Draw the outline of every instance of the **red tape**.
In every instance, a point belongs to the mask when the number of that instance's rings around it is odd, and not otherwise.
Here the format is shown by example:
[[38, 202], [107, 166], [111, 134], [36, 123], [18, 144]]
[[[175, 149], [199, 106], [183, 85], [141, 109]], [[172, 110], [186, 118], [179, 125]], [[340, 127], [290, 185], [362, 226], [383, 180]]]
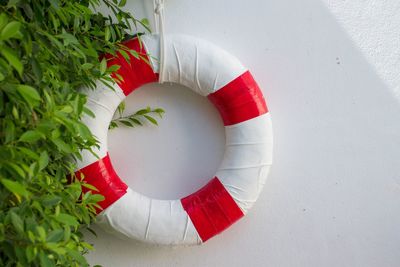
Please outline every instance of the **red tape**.
[[[154, 82], [158, 80], [157, 74], [155, 73], [150, 65], [150, 62], [144, 47], [142, 43], [136, 38], [122, 43], [128, 48], [137, 52], [140, 56], [139, 58], [135, 57], [132, 53], [128, 52], [127, 53], [129, 56], [129, 62], [125, 60], [121, 53], [118, 52], [116, 57], [110, 54], [104, 55], [107, 59], [107, 66], [109, 67], [114, 65], [121, 66], [116, 72], [111, 75], [123, 91], [125, 95], [129, 95], [132, 91], [147, 83]], [[123, 82], [119, 80], [117, 74], [123, 78]]]
[[229, 193], [224, 187], [217, 177], [214, 177], [209, 183], [195, 193], [181, 199], [182, 206], [188, 214], [198, 233], [203, 242], [204, 242], [227, 228], [244, 215], [243, 213]]
[[249, 71], [247, 71], [217, 91], [208, 95], [208, 99], [216, 106], [223, 120], [225, 126], [239, 123], [251, 119], [268, 112], [268, 109], [264, 98], [262, 92]]
[[[82, 173], [84, 176], [84, 181], [89, 184], [97, 188], [100, 192], [94, 192], [102, 195], [106, 198], [104, 200], [98, 203], [101, 207], [104, 210], [120, 198], [126, 193], [128, 187], [119, 177], [115, 171], [111, 163], [108, 153], [105, 157], [79, 170], [75, 173], [78, 178], [80, 178]], [[82, 187], [83, 194], [91, 190], [85, 187]], [[103, 210], [97, 210], [97, 213], [99, 213]]]

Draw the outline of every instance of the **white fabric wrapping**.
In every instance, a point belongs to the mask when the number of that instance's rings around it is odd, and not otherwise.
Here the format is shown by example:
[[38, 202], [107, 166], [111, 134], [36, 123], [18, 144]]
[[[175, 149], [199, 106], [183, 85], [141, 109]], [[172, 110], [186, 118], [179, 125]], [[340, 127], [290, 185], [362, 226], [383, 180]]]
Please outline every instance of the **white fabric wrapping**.
[[183, 244], [197, 244], [202, 243], [188, 215], [182, 206], [180, 200], [162, 200], [152, 199], [136, 192], [128, 188], [127, 193], [97, 217], [100, 225], [110, 226], [129, 238], [133, 238], [139, 240], [150, 243], [170, 245]]
[[85, 123], [90, 130], [98, 140], [99, 148], [93, 146], [93, 152], [100, 158], [98, 158], [88, 151], [84, 149], [81, 153], [84, 160], [76, 162], [78, 169], [85, 167], [105, 156], [108, 150], [107, 141], [108, 127], [115, 111], [125, 97], [122, 90], [116, 83], [114, 86], [114, 91], [105, 85], [100, 81], [96, 81], [96, 89], [90, 89], [88, 88], [82, 89], [82, 93], [87, 94], [87, 100], [86, 107], [95, 114], [95, 119], [85, 114], [82, 118], [82, 122]]
[[[223, 161], [216, 175], [244, 213], [248, 211], [256, 200], [265, 182], [272, 160], [272, 129], [269, 113], [253, 119], [233, 125], [225, 127], [226, 135], [226, 149]], [[101, 213], [98, 217], [98, 223], [106, 229], [110, 228], [128, 237], [155, 244], [198, 244], [202, 242], [194, 226], [179, 200], [157, 200], [146, 197], [128, 188], [127, 193]], [[165, 52], [168, 60], [165, 64], [165, 81], [177, 83], [184, 85], [201, 95], [205, 96], [218, 90], [245, 72], [246, 70], [237, 59], [223, 50], [206, 41], [182, 35], [166, 35], [165, 40]], [[97, 118], [86, 116], [82, 119], [99, 141], [100, 148], [94, 150], [101, 159], [107, 152], [107, 134], [109, 124], [118, 105], [125, 97], [121, 89], [116, 84], [114, 92], [99, 82], [96, 91], [88, 90], [88, 108], [95, 114]], [[141, 37], [147, 52], [150, 54], [153, 70], [158, 73], [159, 41], [157, 35], [147, 35]], [[83, 154], [84, 160], [77, 167], [82, 168], [98, 160], [95, 156], [85, 150]]]
[[[186, 35], [166, 35], [164, 40], [165, 44], [165, 56], [168, 60], [165, 63], [164, 76], [164, 82], [172, 82], [184, 85], [201, 95], [205, 96], [216, 91], [230, 82], [242, 74], [247, 70], [236, 58], [222, 49], [209, 42]], [[142, 40], [146, 49], [151, 56], [151, 61], [154, 72], [158, 73], [159, 67], [158, 61], [160, 50], [158, 35], [144, 35]]]
[[226, 144], [224, 158], [216, 174], [222, 183], [245, 214], [252, 206], [256, 200], [264, 185], [272, 162], [272, 147], [273, 143], [271, 118], [269, 113], [268, 113], [252, 119], [238, 124], [225, 127], [226, 137]]

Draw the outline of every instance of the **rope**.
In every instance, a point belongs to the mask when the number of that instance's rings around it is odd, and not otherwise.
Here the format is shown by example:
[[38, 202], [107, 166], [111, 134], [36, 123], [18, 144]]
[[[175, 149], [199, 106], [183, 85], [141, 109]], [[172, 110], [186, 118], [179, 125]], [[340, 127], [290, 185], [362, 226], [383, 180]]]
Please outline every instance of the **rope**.
[[165, 42], [165, 31], [164, 26], [165, 22], [164, 17], [164, 0], [153, 0], [154, 11], [155, 27], [156, 31], [159, 35], [160, 48], [159, 69], [159, 83], [163, 83], [165, 80], [164, 75], [165, 77], [165, 64], [166, 60], [165, 49], [166, 51]]

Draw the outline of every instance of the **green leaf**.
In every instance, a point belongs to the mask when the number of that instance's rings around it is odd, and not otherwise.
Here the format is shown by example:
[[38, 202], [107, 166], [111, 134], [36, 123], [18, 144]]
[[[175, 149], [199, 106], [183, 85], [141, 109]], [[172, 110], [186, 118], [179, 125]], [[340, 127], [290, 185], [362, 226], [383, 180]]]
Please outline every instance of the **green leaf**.
[[144, 115], [145, 118], [153, 124], [156, 125], [158, 125], [158, 123], [153, 117], [146, 115]]
[[59, 111], [65, 113], [71, 113], [73, 110], [74, 109], [70, 106], [66, 105], [62, 107]]
[[67, 226], [64, 226], [64, 238], [62, 238], [66, 241], [68, 241], [70, 239], [71, 235], [71, 227]]
[[61, 241], [64, 237], [64, 230], [62, 229], [58, 229], [51, 231], [47, 236], [46, 242], [57, 242]]
[[60, 255], [65, 255], [66, 253], [66, 249], [62, 247], [59, 247], [56, 242], [55, 244], [51, 242], [46, 244], [46, 247], [52, 251]]
[[126, 126], [130, 127], [134, 127], [134, 125], [128, 121], [126, 120], [119, 120], [119, 122], [120, 122]]
[[145, 109], [142, 109], [138, 110], [135, 114], [139, 115], [143, 115], [148, 113], [152, 111], [151, 110], [149, 107]]
[[82, 186], [87, 188], [93, 191], [94, 191], [98, 192], [99, 190], [94, 186], [90, 184], [84, 182], [84, 183], [81, 184]]
[[89, 63], [84, 63], [81, 67], [83, 68], [81, 69], [87, 70], [92, 68], [93, 66], [93, 64]]
[[32, 65], [32, 70], [35, 76], [39, 82], [42, 80], [43, 74], [41, 67], [39, 63], [36, 59], [37, 58], [32, 58], [31, 67]]
[[142, 122], [135, 118], [129, 118], [129, 120], [138, 125], [142, 126], [143, 125]]
[[64, 43], [64, 46], [69, 46], [71, 44], [79, 45], [79, 41], [77, 40], [75, 36], [69, 33], [65, 32], [65, 30], [63, 30], [63, 32], [61, 34], [57, 35], [58, 38], [63, 39]]
[[9, 22], [2, 30], [0, 34], [0, 40], [7, 40], [14, 37], [19, 33], [19, 28], [20, 30], [21, 23], [17, 21], [11, 21], [13, 22]]
[[11, 169], [9, 170], [12, 170], [16, 172], [21, 178], [25, 178], [26, 175], [24, 170], [18, 165], [13, 162], [9, 162], [11, 161], [5, 163], [5, 165], [8, 165]]
[[77, 128], [80, 136], [85, 139], [87, 140], [91, 138], [92, 136], [90, 131], [88, 127], [85, 125], [81, 123], [80, 123], [76, 125]]
[[59, 215], [54, 218], [61, 223], [71, 226], [78, 226], [79, 224], [79, 223], [76, 218], [77, 217], [72, 216], [68, 214], [62, 213], [59, 214]]
[[31, 263], [36, 257], [36, 255], [35, 250], [33, 246], [27, 246], [26, 251], [26, 255], [28, 263]]
[[13, 117], [17, 120], [19, 120], [19, 113], [17, 108], [15, 107], [17, 106], [13, 106], [12, 111]]
[[11, 211], [10, 213], [11, 221], [14, 227], [18, 233], [23, 234], [24, 232], [24, 225], [23, 221], [18, 214], [15, 213]]
[[1, 182], [5, 187], [6, 188], [15, 195], [18, 196], [22, 196], [27, 197], [29, 196], [29, 192], [27, 190], [23, 185], [18, 182], [3, 178], [2, 180], [1, 178]]
[[119, 126], [118, 125], [116, 122], [112, 121], [111, 120], [109, 127], [109, 129], [113, 129]]
[[123, 101], [118, 105], [117, 109], [119, 116], [122, 116], [123, 112], [124, 111], [126, 106], [126, 102], [124, 101]]
[[91, 196], [90, 194], [89, 201], [89, 202], [94, 203], [96, 203], [104, 200], [106, 198], [103, 195], [99, 194], [92, 194]]
[[47, 151], [43, 151], [40, 155], [39, 160], [39, 170], [42, 170], [48, 165], [49, 161], [49, 157]]
[[5, 133], [4, 131], [5, 139], [5, 143], [8, 143], [14, 141], [15, 137], [15, 131], [16, 131], [14, 122], [10, 120], [6, 120], [8, 121], [5, 121]]
[[130, 57], [128, 53], [124, 50], [120, 49], [122, 50], [119, 50], [119, 54], [120, 52], [121, 54], [128, 63], [130, 61]]
[[37, 106], [39, 103], [41, 99], [39, 94], [36, 89], [32, 87], [27, 85], [26, 85], [21, 84], [17, 85], [17, 90], [20, 95], [24, 98], [29, 105], [33, 106]]
[[62, 199], [60, 196], [52, 195], [48, 195], [50, 196], [47, 196], [43, 199], [41, 203], [46, 207], [49, 207], [54, 206], [60, 203]]
[[5, 26], [8, 20], [7, 15], [5, 13], [1, 13], [0, 16], [0, 30]]
[[0, 52], [14, 69], [18, 72], [21, 77], [23, 70], [23, 66], [17, 54], [10, 48], [6, 46], [3, 46], [0, 50]]
[[109, 67], [108, 70], [108, 71], [112, 73], [115, 72], [120, 69], [121, 66], [117, 65], [113, 65]]
[[131, 49], [130, 51], [129, 49], [130, 54], [137, 59], [140, 59], [140, 57], [139, 53], [135, 50]]
[[100, 73], [103, 74], [106, 72], [107, 68], [107, 63], [106, 58], [103, 58], [100, 63]]
[[84, 106], [83, 111], [84, 113], [93, 118], [95, 117], [95, 115], [92, 111], [85, 107]]
[[40, 262], [40, 266], [45, 267], [54, 267], [56, 266], [52, 260], [44, 253], [46, 252], [41, 251], [39, 255]]
[[164, 114], [165, 112], [165, 110], [161, 108], [157, 108], [152, 111], [160, 114]]
[[53, 139], [52, 142], [56, 145], [59, 150], [65, 153], [71, 153], [72, 151], [71, 146], [67, 144], [67, 143], [60, 139]]
[[39, 159], [39, 155], [30, 149], [29, 149], [25, 147], [20, 147], [19, 149], [23, 155], [25, 157], [30, 158], [36, 161], [37, 160]]
[[47, 240], [46, 239], [46, 232], [44, 228], [43, 227], [38, 225], [37, 227], [36, 225], [36, 230], [39, 236], [39, 238], [43, 241]]
[[141, 22], [143, 26], [148, 27], [149, 27], [149, 20], [147, 18], [143, 18], [140, 22]]
[[105, 29], [105, 40], [108, 41], [109, 41], [110, 37], [111, 37], [110, 28], [108, 25]]
[[88, 249], [93, 250], [93, 246], [91, 244], [84, 242], [83, 243], [82, 241], [81, 246]]
[[37, 141], [43, 137], [43, 135], [37, 131], [30, 130], [21, 135], [21, 138], [20, 136], [19, 141], [24, 142], [32, 143]]
[[84, 257], [78, 252], [76, 250], [68, 249], [67, 251], [70, 256], [78, 262], [78, 263], [83, 264], [86, 262]]
[[86, 230], [87, 230], [96, 237], [97, 237], [97, 235], [95, 231], [89, 227], [87, 227]]

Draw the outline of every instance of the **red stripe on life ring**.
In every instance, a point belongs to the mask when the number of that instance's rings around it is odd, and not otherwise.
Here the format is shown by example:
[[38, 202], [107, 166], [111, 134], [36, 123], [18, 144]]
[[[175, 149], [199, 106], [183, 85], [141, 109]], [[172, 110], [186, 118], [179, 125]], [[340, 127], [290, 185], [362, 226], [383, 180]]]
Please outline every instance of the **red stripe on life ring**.
[[[121, 66], [115, 73], [114, 72], [111, 76], [117, 83], [123, 91], [126, 96], [130, 94], [134, 90], [147, 83], [154, 82], [158, 80], [157, 74], [155, 73], [150, 65], [150, 62], [143, 44], [136, 38], [122, 43], [130, 49], [135, 51], [143, 58], [137, 58], [132, 55], [132, 53], [128, 53], [130, 61], [126, 61], [122, 54], [118, 52], [116, 57], [110, 54], [104, 55], [107, 59], [107, 66], [109, 67], [115, 65]], [[123, 79], [123, 81], [119, 81], [117, 77], [116, 73], [120, 75]]]
[[208, 95], [208, 99], [216, 106], [223, 120], [225, 126], [239, 123], [251, 119], [268, 112], [268, 109], [264, 98], [262, 92], [249, 71], [247, 71], [241, 75], [217, 91]]
[[[94, 194], [97, 193], [102, 195], [106, 198], [104, 200], [98, 203], [101, 207], [104, 210], [124, 195], [127, 191], [128, 186], [121, 180], [115, 171], [111, 163], [108, 153], [105, 157], [75, 172], [76, 175], [79, 179], [83, 173], [84, 177], [84, 181], [93, 186], [97, 188], [100, 192], [93, 192]], [[91, 190], [85, 187], [82, 187], [83, 194]], [[101, 212], [103, 210], [97, 210], [97, 214]]]
[[203, 242], [207, 241], [210, 238], [221, 232], [243, 216], [243, 213], [229, 193], [224, 187], [217, 177], [214, 177], [208, 184], [196, 192], [186, 197], [181, 199], [182, 206], [188, 214], [199, 235]]

